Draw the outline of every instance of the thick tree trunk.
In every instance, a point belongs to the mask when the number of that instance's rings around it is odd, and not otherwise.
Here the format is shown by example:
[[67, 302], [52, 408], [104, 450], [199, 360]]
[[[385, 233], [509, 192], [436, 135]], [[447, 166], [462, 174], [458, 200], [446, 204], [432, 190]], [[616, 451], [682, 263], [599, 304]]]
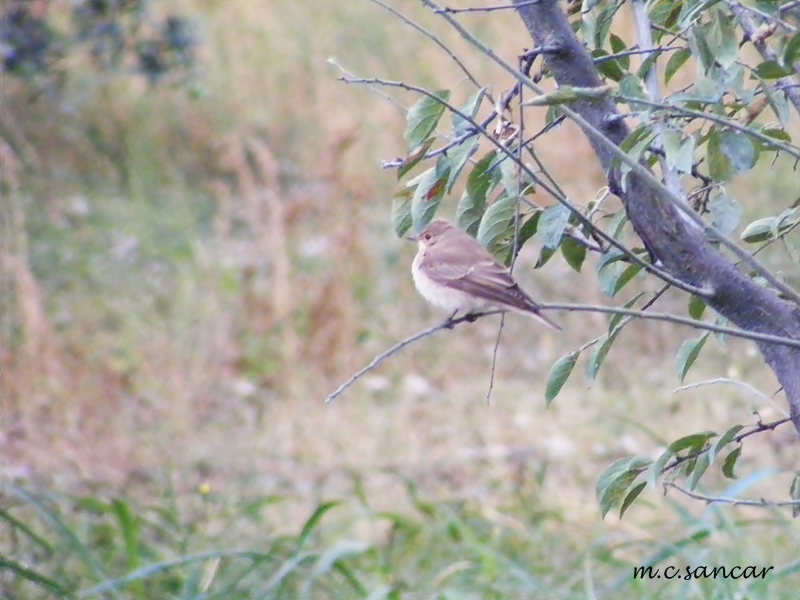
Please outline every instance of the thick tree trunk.
[[[757, 284], [707, 242], [702, 231], [682, 217], [674, 202], [661, 190], [656, 189], [646, 180], [633, 172], [629, 173], [624, 190], [619, 187], [611, 170], [613, 155], [592, 131], [584, 130], [604, 170], [608, 173], [611, 186], [624, 203], [630, 221], [654, 258], [661, 262], [665, 270], [684, 282], [711, 291], [705, 300], [709, 306], [742, 329], [800, 340], [800, 313], [797, 306], [781, 299], [776, 293]], [[549, 48], [544, 59], [559, 86], [595, 87], [602, 84], [591, 57], [572, 31], [566, 16], [556, 0], [544, 0], [531, 4], [524, 0], [514, 0], [519, 14], [528, 29], [536, 47]], [[800, 436], [800, 349], [772, 343], [759, 343], [759, 347], [768, 364], [776, 374], [788, 399], [795, 428]], [[571, 108], [618, 146], [630, 132], [613, 103], [607, 100], [602, 102], [583, 102], [572, 104]]]

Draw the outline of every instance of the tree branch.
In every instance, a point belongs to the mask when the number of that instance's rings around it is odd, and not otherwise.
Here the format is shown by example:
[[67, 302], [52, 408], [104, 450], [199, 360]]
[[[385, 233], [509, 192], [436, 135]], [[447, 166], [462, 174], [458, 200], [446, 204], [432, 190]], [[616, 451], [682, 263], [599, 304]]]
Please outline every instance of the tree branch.
[[[736, 268], [734, 264], [709, 244], [702, 232], [688, 225], [679, 214], [678, 199], [661, 185], [654, 185], [652, 174], [643, 168], [632, 170], [628, 175], [625, 190], [615, 183], [614, 161], [618, 159], [619, 147], [630, 133], [612, 101], [607, 99], [599, 102], [580, 101], [561, 109], [582, 128], [612, 184], [612, 188], [622, 199], [631, 222], [648, 249], [668, 271], [683, 281], [699, 287], [710, 286], [715, 292], [706, 302], [716, 311], [743, 329], [755, 333], [800, 340], [800, 318], [796, 307], [761, 286]], [[539, 4], [522, 6], [521, 0], [513, 0], [535, 44], [561, 47], [561, 52], [545, 55], [545, 63], [559, 86], [598, 87], [602, 83], [587, 51], [574, 34], [567, 18], [555, 0], [542, 0]], [[800, 435], [800, 351], [797, 347], [759, 341], [759, 348], [785, 390], [796, 430]], [[735, 254], [752, 266], [752, 256], [745, 252], [747, 259], [740, 255], [741, 250], [736, 245]], [[789, 287], [789, 297], [796, 299], [798, 293]], [[788, 286], [779, 281], [778, 289], [784, 291]], [[775, 285], [776, 279], [770, 272], [771, 284]], [[701, 221], [697, 214], [686, 212]], [[431, 0], [421, 0], [430, 6]], [[759, 271], [766, 270], [759, 263]]]

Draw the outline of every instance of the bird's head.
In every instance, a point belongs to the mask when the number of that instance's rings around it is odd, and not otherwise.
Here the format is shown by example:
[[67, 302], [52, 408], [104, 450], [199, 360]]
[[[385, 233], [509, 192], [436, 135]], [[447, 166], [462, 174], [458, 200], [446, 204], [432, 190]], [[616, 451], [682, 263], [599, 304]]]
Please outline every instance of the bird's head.
[[447, 221], [442, 219], [436, 219], [429, 224], [426, 228], [416, 235], [407, 237], [407, 239], [416, 241], [423, 246], [431, 246], [435, 244], [449, 233], [455, 230], [455, 227]]

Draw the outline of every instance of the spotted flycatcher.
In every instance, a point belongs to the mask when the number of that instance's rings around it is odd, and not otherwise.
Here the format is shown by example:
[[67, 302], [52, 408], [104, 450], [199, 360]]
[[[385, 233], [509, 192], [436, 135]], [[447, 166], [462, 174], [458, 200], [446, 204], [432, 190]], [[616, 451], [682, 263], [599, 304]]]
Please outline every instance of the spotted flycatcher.
[[476, 240], [468, 234], [445, 220], [439, 219], [433, 221], [419, 234], [410, 238], [418, 242], [419, 250], [412, 264], [412, 274], [417, 289], [428, 302], [452, 312], [492, 309], [506, 309], [525, 313], [551, 328], [560, 331], [560, 326], [541, 314], [540, 308], [520, 287], [508, 269], [502, 265]]

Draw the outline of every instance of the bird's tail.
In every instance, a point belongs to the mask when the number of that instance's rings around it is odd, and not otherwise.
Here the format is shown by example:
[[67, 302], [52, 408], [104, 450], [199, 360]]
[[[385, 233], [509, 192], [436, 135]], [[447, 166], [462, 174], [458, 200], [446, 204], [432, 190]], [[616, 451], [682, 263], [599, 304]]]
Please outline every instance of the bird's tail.
[[529, 308], [524, 312], [541, 323], [556, 331], [563, 331], [562, 327], [552, 320], [542, 314], [538, 308]]

